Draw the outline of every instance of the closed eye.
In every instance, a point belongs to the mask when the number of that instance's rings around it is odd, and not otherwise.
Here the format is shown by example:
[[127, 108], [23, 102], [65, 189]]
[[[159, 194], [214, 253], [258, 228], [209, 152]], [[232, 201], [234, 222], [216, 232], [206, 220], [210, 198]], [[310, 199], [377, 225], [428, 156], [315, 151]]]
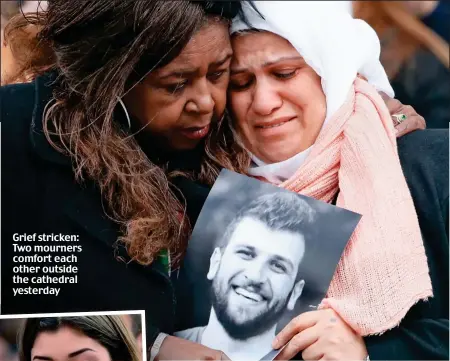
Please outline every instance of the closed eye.
[[295, 70], [286, 72], [273, 72], [273, 75], [279, 79], [289, 79], [296, 75], [297, 71], [296, 68]]
[[235, 80], [234, 81], [232, 80], [230, 81], [229, 86], [230, 90], [237, 91], [244, 90], [248, 88], [252, 83], [252, 79], [250, 79], [248, 80], [241, 81]]
[[218, 71], [208, 74], [208, 78], [213, 81], [216, 81], [220, 79], [227, 71], [228, 70], [221, 70], [219, 71]]
[[174, 84], [166, 85], [165, 88], [168, 93], [173, 94], [177, 94], [182, 92], [188, 83], [188, 80], [184, 80], [184, 81]]

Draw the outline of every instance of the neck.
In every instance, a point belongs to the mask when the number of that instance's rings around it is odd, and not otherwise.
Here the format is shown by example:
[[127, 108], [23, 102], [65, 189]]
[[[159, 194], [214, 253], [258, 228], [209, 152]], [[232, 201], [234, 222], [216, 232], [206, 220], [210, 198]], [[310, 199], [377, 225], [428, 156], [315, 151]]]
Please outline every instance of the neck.
[[280, 184], [293, 176], [300, 168], [308, 156], [312, 148], [311, 146], [305, 150], [283, 161], [275, 163], [266, 163], [256, 157], [257, 156], [252, 155], [253, 164], [248, 170], [248, 174], [252, 176], [261, 177], [274, 184]]
[[232, 338], [227, 332], [217, 318], [214, 309], [211, 309], [208, 325], [207, 325], [202, 337], [201, 343], [204, 345], [213, 349], [219, 349], [232, 359], [245, 360], [252, 360], [259, 359], [272, 350], [271, 345], [272, 342], [275, 337], [276, 325], [259, 335], [243, 340], [237, 340]]

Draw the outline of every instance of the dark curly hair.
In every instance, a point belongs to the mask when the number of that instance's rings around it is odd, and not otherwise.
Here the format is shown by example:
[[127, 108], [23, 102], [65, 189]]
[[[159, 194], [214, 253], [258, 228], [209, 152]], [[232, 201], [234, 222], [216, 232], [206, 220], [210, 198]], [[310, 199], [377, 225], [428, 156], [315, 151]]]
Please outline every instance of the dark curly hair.
[[[49, 2], [48, 10], [40, 16], [38, 23], [44, 27], [38, 36], [52, 46], [59, 75], [53, 98], [44, 115], [44, 130], [49, 141], [56, 149], [72, 158], [76, 179], [81, 182], [87, 178], [95, 182], [101, 192], [107, 215], [121, 226], [122, 234], [118, 241], [124, 244], [131, 259], [145, 265], [150, 264], [163, 249], [170, 249], [175, 262], [182, 254], [190, 229], [185, 212], [185, 207], [176, 196], [171, 185], [171, 175], [150, 160], [138, 144], [135, 137], [131, 137], [114, 118], [114, 110], [120, 97], [141, 80], [151, 71], [167, 64], [179, 54], [196, 32], [213, 16], [229, 23], [234, 16], [242, 16], [241, 3], [237, 1], [86, 0], [81, 7], [78, 1], [54, 0]], [[213, 183], [222, 165], [236, 170], [236, 164], [241, 164], [242, 152], [234, 151], [234, 136], [226, 119], [213, 125], [207, 140], [200, 173], [191, 176], [209, 184]]]

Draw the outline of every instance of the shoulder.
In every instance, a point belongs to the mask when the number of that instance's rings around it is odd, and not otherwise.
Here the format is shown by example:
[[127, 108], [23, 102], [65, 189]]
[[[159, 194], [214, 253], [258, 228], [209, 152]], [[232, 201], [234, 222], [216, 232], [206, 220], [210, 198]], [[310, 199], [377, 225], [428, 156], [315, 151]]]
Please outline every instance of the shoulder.
[[432, 224], [441, 228], [444, 234], [445, 223], [448, 223], [449, 175], [449, 129], [432, 129], [430, 130], [416, 131], [404, 136], [398, 140], [398, 150], [403, 172], [405, 177], [417, 210], [419, 218], [422, 222], [422, 224], [432, 228]]
[[176, 331], [175, 336], [191, 341], [199, 343], [201, 342], [201, 339], [206, 326], [199, 326], [201, 327], [196, 327], [177, 332]]
[[31, 162], [30, 155], [31, 146], [30, 135], [30, 131], [33, 120], [33, 114], [35, 102], [35, 83], [28, 83], [26, 84], [17, 84], [0, 87], [1, 105], [1, 122], [2, 144], [2, 168], [5, 174], [13, 170], [20, 171], [19, 165], [23, 166], [24, 162], [27, 163]]
[[1, 114], [2, 132], [12, 132], [23, 131], [25, 127], [29, 127], [31, 123], [32, 119], [35, 102], [35, 82], [30, 83], [8, 85], [0, 87], [1, 108]]
[[1, 109], [0, 108], [1, 116], [2, 150], [3, 157], [2, 168], [8, 169], [10, 168], [18, 170], [19, 165], [23, 167], [23, 163], [32, 163], [32, 153], [31, 130], [34, 119], [37, 100], [36, 80], [29, 83], [14, 84], [0, 87]]
[[398, 150], [400, 159], [405, 176], [408, 182], [412, 184], [426, 180], [433, 183], [444, 197], [448, 197], [449, 171], [449, 129], [427, 129], [413, 132], [398, 139]]

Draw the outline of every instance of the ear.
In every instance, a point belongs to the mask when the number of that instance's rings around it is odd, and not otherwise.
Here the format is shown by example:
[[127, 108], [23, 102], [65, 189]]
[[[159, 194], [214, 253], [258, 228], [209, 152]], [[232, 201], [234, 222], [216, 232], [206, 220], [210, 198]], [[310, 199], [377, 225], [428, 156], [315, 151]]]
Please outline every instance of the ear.
[[287, 309], [291, 311], [293, 310], [299, 297], [301, 296], [305, 283], [305, 281], [304, 280], [300, 280], [295, 284], [287, 305]]
[[220, 248], [216, 247], [210, 259], [210, 265], [209, 270], [207, 276], [208, 280], [213, 280], [218, 271], [222, 257]]

